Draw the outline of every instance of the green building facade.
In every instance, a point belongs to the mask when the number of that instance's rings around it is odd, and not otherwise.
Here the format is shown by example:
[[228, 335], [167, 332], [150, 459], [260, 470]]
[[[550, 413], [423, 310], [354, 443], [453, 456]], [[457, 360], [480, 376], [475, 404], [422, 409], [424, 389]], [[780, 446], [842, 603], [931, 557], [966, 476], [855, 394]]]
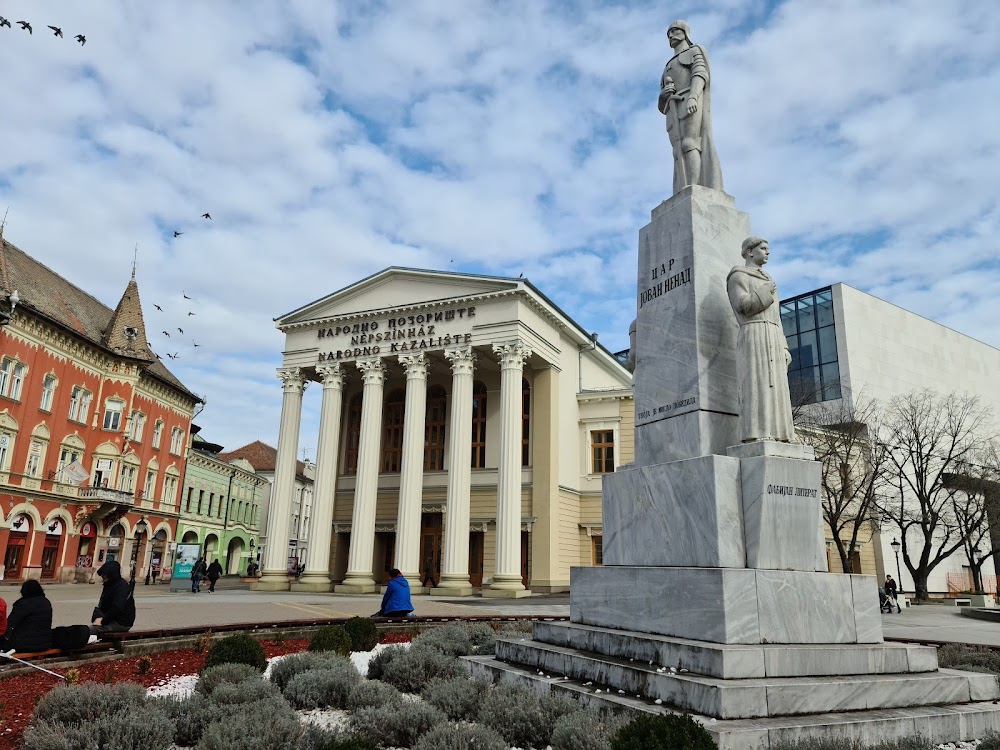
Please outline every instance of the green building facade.
[[237, 458], [228, 463], [216, 457], [223, 450], [221, 445], [209, 443], [196, 433], [197, 427], [192, 425], [192, 440], [180, 499], [179, 518], [176, 540], [181, 544], [201, 544], [203, 554], [208, 562], [218, 559], [226, 575], [244, 574], [250, 559], [256, 560], [260, 538], [260, 516], [267, 480], [257, 475], [252, 465], [244, 459]]

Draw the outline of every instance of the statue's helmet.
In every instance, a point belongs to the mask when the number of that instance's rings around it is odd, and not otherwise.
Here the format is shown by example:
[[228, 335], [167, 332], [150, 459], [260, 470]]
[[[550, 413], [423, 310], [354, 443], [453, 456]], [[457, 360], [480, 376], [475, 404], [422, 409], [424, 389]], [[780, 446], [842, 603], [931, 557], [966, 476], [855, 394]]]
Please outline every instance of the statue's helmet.
[[689, 24], [682, 20], [677, 20], [668, 26], [668, 33], [675, 29], [679, 29], [683, 31], [689, 43], [691, 40], [691, 32]]

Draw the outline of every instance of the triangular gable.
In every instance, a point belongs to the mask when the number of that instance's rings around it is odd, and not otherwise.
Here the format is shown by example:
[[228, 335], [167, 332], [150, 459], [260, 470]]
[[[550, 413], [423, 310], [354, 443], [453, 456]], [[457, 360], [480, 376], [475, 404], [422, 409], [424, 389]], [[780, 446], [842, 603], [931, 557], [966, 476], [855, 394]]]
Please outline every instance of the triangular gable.
[[277, 327], [353, 315], [388, 308], [415, 306], [450, 299], [458, 299], [518, 289], [522, 282], [518, 279], [395, 268], [389, 268], [275, 319]]

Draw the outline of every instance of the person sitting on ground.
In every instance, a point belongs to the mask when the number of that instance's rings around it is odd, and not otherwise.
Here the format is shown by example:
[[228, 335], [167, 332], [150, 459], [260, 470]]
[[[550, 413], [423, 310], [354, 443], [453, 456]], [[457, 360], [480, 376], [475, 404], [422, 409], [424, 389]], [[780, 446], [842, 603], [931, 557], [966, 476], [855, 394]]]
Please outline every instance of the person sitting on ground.
[[394, 568], [389, 571], [390, 578], [383, 597], [380, 610], [375, 616], [392, 617], [404, 617], [413, 612], [413, 606], [411, 601], [409, 583], [398, 569]]
[[214, 593], [216, 584], [218, 580], [222, 575], [223, 571], [222, 567], [216, 558], [207, 569], [207, 577], [210, 583], [209, 590], [210, 593]]
[[108, 561], [97, 571], [103, 582], [103, 588], [98, 607], [94, 609], [90, 629], [91, 635], [100, 635], [109, 633], [128, 632], [134, 624], [136, 616], [135, 604], [130, 585], [121, 575], [121, 565], [116, 561]]
[[51, 648], [52, 608], [50, 601], [46, 597], [41, 584], [35, 580], [28, 580], [23, 583], [20, 590], [21, 596], [12, 606], [3, 636], [0, 640], [0, 651], [10, 654], [17, 652], [22, 653], [31, 653], [45, 651]]

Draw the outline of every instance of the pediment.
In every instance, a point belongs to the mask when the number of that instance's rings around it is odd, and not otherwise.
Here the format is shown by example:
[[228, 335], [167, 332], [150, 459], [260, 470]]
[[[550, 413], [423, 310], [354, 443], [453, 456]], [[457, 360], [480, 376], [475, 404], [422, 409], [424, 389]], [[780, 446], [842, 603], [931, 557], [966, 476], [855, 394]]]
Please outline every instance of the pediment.
[[522, 283], [520, 279], [471, 275], [409, 269], [389, 268], [275, 319], [278, 327], [352, 316], [396, 307], [416, 307], [422, 304], [438, 303], [448, 300], [462, 300], [478, 296], [518, 289]]

